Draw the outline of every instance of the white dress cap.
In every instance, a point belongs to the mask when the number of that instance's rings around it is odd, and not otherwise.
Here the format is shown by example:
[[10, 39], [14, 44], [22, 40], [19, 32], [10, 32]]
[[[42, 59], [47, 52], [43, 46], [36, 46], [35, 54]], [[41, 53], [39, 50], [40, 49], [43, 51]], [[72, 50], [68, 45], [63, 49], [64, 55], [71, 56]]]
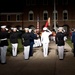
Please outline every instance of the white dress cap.
[[11, 27], [11, 30], [13, 30], [13, 27]]
[[17, 28], [13, 28], [13, 31], [17, 30]]
[[25, 30], [29, 30], [29, 28], [24, 28]]
[[43, 30], [47, 30], [47, 27], [44, 27]]
[[1, 26], [1, 28], [6, 28], [5, 24], [4, 26]]
[[63, 30], [63, 27], [59, 27], [58, 30]]
[[19, 30], [22, 30], [22, 27], [20, 27]]
[[31, 30], [33, 29], [29, 29], [29, 32], [33, 31]]
[[8, 31], [8, 28], [5, 29]]

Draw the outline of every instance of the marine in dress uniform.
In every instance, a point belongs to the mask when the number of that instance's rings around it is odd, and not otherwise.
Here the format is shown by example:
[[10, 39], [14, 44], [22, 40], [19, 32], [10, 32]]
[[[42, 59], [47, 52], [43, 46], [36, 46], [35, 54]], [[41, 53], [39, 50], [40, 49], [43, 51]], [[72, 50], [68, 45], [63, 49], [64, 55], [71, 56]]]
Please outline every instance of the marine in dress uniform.
[[48, 53], [48, 46], [50, 41], [49, 40], [49, 35], [53, 34], [52, 33], [51, 31], [46, 28], [48, 27], [44, 27], [43, 30], [44, 31], [41, 36], [41, 42], [43, 45], [43, 53], [44, 57], [47, 57]]
[[63, 28], [61, 27], [59, 27], [58, 30], [57, 34], [56, 32], [56, 37], [55, 37], [58, 50], [58, 55], [60, 60], [64, 59], [64, 47], [65, 43], [64, 38]]
[[29, 28], [25, 28], [25, 32], [26, 33], [22, 34], [22, 39], [24, 47], [24, 57], [25, 61], [27, 59], [29, 59], [30, 46], [30, 37]]
[[30, 38], [30, 49], [29, 56], [33, 56], [33, 49], [34, 39], [38, 38], [37, 37], [36, 33], [35, 35], [34, 33], [31, 28], [30, 30], [29, 28]]
[[[34, 43], [33, 47], [38, 47], [38, 43], [37, 39], [39, 38], [35, 38], [34, 41]], [[38, 36], [37, 34], [37, 30], [35, 28], [34, 33], [34, 34]]]
[[18, 42], [19, 34], [21, 33], [17, 32], [17, 28], [13, 28], [11, 33], [10, 34], [10, 40], [12, 47], [12, 56], [17, 56], [17, 52]]
[[1, 26], [0, 37], [0, 43], [1, 55], [1, 63], [4, 64], [6, 63], [6, 56], [8, 45], [8, 33], [5, 28], [6, 28], [5, 24], [4, 26]]

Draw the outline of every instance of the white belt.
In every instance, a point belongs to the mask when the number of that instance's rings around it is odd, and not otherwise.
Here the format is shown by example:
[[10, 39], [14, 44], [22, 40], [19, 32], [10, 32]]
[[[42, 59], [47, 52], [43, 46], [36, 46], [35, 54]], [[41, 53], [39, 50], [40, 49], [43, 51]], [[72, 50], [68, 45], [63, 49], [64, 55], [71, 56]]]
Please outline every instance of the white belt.
[[6, 40], [8, 39], [6, 38], [2, 39], [0, 39], [1, 41]]

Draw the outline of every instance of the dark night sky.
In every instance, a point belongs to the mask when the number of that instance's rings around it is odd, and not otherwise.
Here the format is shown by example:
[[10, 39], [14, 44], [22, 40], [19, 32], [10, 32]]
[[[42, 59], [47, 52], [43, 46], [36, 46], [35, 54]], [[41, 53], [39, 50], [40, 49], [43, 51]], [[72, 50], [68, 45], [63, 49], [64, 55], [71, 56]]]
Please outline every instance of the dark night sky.
[[9, 12], [18, 11], [22, 11], [24, 7], [24, 3], [25, 4], [24, 0], [1, 0], [3, 1], [0, 0], [0, 12]]
[[[18, 12], [23, 11], [23, 10], [25, 6], [25, 0], [0, 0], [0, 13], [3, 12]], [[72, 3], [74, 3], [75, 6], [75, 0], [71, 0]], [[41, 1], [42, 0], [40, 0], [40, 1]], [[69, 0], [69, 1], [70, 1], [70, 0]]]

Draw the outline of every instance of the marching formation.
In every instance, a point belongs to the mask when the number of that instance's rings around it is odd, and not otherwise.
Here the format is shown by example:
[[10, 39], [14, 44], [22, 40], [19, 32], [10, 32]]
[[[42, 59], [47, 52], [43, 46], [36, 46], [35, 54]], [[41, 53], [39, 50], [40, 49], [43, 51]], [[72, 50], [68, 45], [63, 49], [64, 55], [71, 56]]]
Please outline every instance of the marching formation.
[[[55, 42], [57, 44], [58, 56], [60, 60], [64, 59], [64, 48], [65, 42], [67, 38], [64, 30], [63, 27], [59, 27], [58, 30], [57, 34], [53, 28], [53, 31], [50, 31], [47, 26], [49, 25], [50, 27], [50, 17], [46, 23], [45, 27], [43, 27], [42, 31], [39, 35], [36, 30], [35, 28], [34, 30], [27, 28], [22, 29], [24, 30], [18, 30], [16, 29], [18, 28], [14, 27], [9, 30], [7, 29], [5, 25], [1, 26], [0, 35], [0, 62], [3, 64], [7, 63], [6, 62], [6, 56], [8, 45], [9, 45], [8, 40], [9, 38], [12, 48], [12, 56], [15, 57], [17, 56], [18, 40], [19, 38], [21, 39], [24, 51], [23, 49], [23, 51], [24, 59], [27, 60], [29, 59], [29, 57], [33, 56], [33, 48], [35, 47], [42, 46], [43, 50], [43, 56], [46, 57], [48, 56], [48, 52], [49, 44], [51, 40]], [[74, 34], [72, 38], [73, 38], [75, 37], [75, 33], [72, 34]], [[72, 41], [73, 43], [73, 40]], [[75, 47], [75, 44], [74, 45]], [[74, 55], [75, 57], [75, 54]]]

